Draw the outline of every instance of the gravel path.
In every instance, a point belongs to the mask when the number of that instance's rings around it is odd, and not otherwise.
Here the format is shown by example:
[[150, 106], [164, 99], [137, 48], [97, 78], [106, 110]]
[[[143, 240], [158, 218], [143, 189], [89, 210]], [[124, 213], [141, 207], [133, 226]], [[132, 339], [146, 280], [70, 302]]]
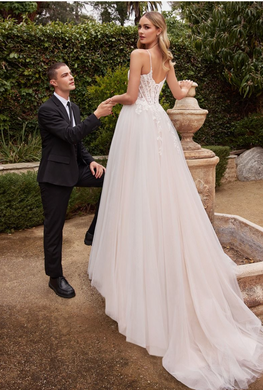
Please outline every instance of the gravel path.
[[[118, 333], [116, 323], [105, 315], [103, 300], [95, 289], [91, 287], [86, 273], [90, 248], [83, 244], [84, 235], [92, 216], [83, 216], [74, 218], [66, 222], [64, 231], [63, 262], [65, 275], [76, 291], [76, 297], [68, 300], [57, 297], [48, 286], [48, 279], [43, 272], [42, 226], [12, 234], [0, 234], [0, 291], [1, 295], [0, 306], [0, 355], [0, 390], [125, 390], [186, 390], [187, 388], [177, 381], [162, 368], [161, 359], [150, 355], [143, 349], [125, 341], [124, 337]], [[263, 202], [262, 198], [263, 182], [245, 183], [236, 182], [222, 186], [216, 193], [216, 212], [237, 214], [263, 226]], [[250, 390], [263, 390], [263, 377], [249, 387]], [[257, 314], [261, 316], [260, 309]]]

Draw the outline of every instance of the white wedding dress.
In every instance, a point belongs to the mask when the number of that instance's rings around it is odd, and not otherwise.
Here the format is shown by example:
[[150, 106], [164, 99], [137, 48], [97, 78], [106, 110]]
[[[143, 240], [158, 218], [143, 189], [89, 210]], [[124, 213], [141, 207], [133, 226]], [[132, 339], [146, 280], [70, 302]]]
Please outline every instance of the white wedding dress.
[[135, 104], [124, 106], [119, 116], [109, 155], [96, 229], [89, 262], [88, 272], [92, 282], [105, 299], [106, 313], [118, 323], [119, 330], [129, 341], [147, 349], [150, 354], [163, 357], [163, 365], [168, 372], [191, 389], [206, 390], [246, 389], [263, 371], [263, 340], [261, 322], [244, 304], [236, 279], [236, 266], [229, 257], [225, 255], [205, 211], [186, 163], [179, 138], [168, 116], [159, 103], [159, 95], [164, 82], [156, 84], [152, 77], [152, 67], [150, 73], [141, 76], [138, 99]]

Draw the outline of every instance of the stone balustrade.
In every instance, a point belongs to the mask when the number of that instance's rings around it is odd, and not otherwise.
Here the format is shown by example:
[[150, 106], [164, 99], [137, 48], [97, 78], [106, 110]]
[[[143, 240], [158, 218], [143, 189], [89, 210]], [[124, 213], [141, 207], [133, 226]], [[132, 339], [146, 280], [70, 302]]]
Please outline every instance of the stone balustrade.
[[39, 162], [31, 162], [29, 163], [23, 163], [5, 164], [0, 164], [0, 175], [8, 173], [25, 173], [28, 171], [37, 171], [39, 166]]
[[[24, 163], [4, 164], [0, 164], [0, 175], [8, 173], [16, 173], [20, 174], [21, 173], [25, 173], [29, 171], [37, 171], [39, 167], [39, 162], [26, 162]], [[107, 156], [94, 156], [94, 159], [97, 160], [103, 160], [107, 159]]]
[[[39, 162], [33, 162], [29, 163], [25, 163], [7, 164], [0, 164], [0, 176], [1, 174], [12, 173], [24, 173], [28, 171], [37, 171], [39, 166]], [[237, 180], [236, 165], [236, 157], [238, 156], [233, 155], [235, 156], [229, 156], [228, 159], [228, 163], [226, 171], [221, 181], [221, 183], [227, 183], [232, 182]], [[107, 156], [98, 156], [100, 157], [95, 157], [96, 160], [102, 159], [107, 159]]]

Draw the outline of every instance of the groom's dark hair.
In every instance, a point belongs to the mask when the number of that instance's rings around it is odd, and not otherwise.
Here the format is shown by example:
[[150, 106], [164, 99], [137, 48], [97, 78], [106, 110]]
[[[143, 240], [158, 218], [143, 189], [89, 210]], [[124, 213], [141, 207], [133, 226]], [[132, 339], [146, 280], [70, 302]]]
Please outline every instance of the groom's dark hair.
[[57, 73], [56, 71], [61, 67], [64, 66], [68, 66], [65, 63], [61, 62], [57, 62], [50, 66], [50, 68], [48, 70], [48, 76], [49, 80], [56, 79]]

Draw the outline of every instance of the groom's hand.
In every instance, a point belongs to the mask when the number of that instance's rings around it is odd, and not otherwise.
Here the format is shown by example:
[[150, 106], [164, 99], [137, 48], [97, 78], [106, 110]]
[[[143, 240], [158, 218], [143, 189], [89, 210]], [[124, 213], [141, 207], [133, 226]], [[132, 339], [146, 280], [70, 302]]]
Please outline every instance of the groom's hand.
[[95, 177], [96, 178], [100, 178], [106, 170], [106, 168], [100, 164], [96, 163], [98, 162], [92, 161], [90, 164], [90, 169], [92, 173]]
[[111, 101], [111, 99], [110, 98], [100, 103], [100, 104], [94, 112], [94, 115], [98, 118], [106, 116], [112, 113], [112, 108], [114, 105]]

